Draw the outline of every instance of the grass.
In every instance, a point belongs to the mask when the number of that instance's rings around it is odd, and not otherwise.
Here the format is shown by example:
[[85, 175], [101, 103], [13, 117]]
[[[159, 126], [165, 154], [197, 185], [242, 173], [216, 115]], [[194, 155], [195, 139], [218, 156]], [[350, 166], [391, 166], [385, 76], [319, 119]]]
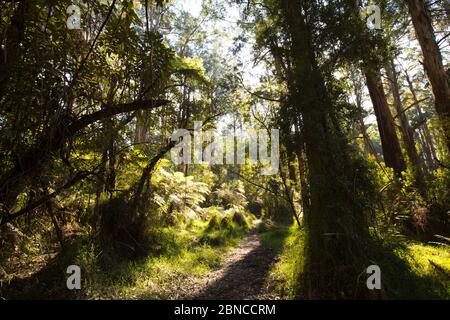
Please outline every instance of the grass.
[[[220, 266], [225, 256], [240, 240], [245, 233], [246, 228], [230, 221], [226, 226], [217, 225], [212, 229], [207, 221], [196, 220], [187, 224], [162, 229], [161, 242], [162, 246], [160, 255], [148, 257], [139, 261], [115, 264], [114, 270], [108, 270], [108, 276], [99, 277], [90, 286], [89, 298], [150, 299], [172, 299], [188, 294], [194, 284], [204, 275]], [[103, 287], [108, 288], [107, 292], [101, 289]], [[185, 285], [189, 282], [189, 286]]]
[[423, 277], [433, 278], [433, 279], [440, 284], [436, 287], [441, 289], [435, 292], [442, 298], [450, 299], [450, 246], [444, 246], [446, 245], [438, 246], [424, 245], [416, 243], [410, 243], [407, 247], [409, 255], [410, 264], [415, 273]]
[[[165, 228], [163, 254], [157, 257], [150, 257], [141, 262], [127, 263], [108, 276], [108, 280], [98, 282], [103, 285], [108, 284], [109, 292], [115, 298], [138, 299], [174, 299], [173, 292], [181, 293], [192, 288], [201, 276], [220, 266], [224, 256], [237, 244], [245, 233], [246, 228], [228, 219], [225, 223], [195, 221], [187, 226]], [[377, 244], [371, 253], [375, 263], [381, 266], [384, 298], [403, 299], [450, 299], [450, 251], [448, 246], [430, 245], [416, 242], [402, 241], [397, 243]], [[303, 260], [303, 232], [294, 224], [290, 226], [278, 226], [260, 233], [262, 243], [279, 253], [277, 260], [268, 274], [268, 284], [274, 294], [283, 299], [295, 299], [300, 291], [299, 286]], [[191, 284], [186, 288], [186, 283]]]
[[[393, 299], [450, 299], [450, 247], [445, 245], [427, 244], [403, 240], [394, 242], [384, 243], [375, 243], [369, 252], [371, 256], [371, 263], [379, 265], [382, 272], [382, 294], [377, 297]], [[302, 256], [303, 250], [303, 232], [295, 225], [288, 227], [276, 227], [267, 231], [262, 231], [260, 235], [263, 244], [270, 247], [279, 252], [278, 259], [269, 272], [268, 283], [274, 294], [284, 299], [294, 299], [299, 297], [300, 288], [299, 286], [303, 260]]]
[[383, 285], [389, 297], [396, 299], [450, 299], [450, 251], [448, 246], [432, 245], [417, 242], [405, 241], [404, 242], [389, 244], [382, 246], [375, 257], [382, 270]]
[[298, 277], [300, 273], [302, 262], [303, 242], [302, 233], [296, 224], [289, 227], [284, 226], [261, 233], [260, 237], [263, 244], [270, 247], [279, 252], [278, 260], [271, 269], [268, 276], [268, 282], [269, 286], [275, 295], [285, 299], [293, 299], [297, 296], [299, 282]]
[[[140, 262], [126, 264], [119, 274], [131, 275], [133, 281], [112, 280], [112, 288], [116, 298], [137, 299], [166, 299], [177, 298], [172, 294], [188, 294], [197, 279], [220, 266], [225, 256], [240, 240], [245, 233], [245, 228], [233, 223], [225, 228], [216, 228], [209, 230], [207, 222], [195, 221], [186, 228], [182, 226], [164, 229], [164, 243], [163, 254], [157, 257], [149, 257]], [[191, 286], [185, 286], [188, 281]]]
[[430, 261], [440, 266], [450, 272], [450, 246], [439, 246], [423, 245], [416, 243], [411, 243], [407, 246], [409, 253], [413, 256], [416, 263], [412, 264], [418, 273], [426, 274], [430, 275], [437, 269], [433, 267]]
[[[13, 293], [5, 293], [5, 298], [32, 299], [52, 298], [67, 299], [172, 299], [186, 296], [200, 283], [203, 276], [220, 266], [226, 254], [238, 244], [249, 227], [249, 222], [239, 223], [239, 219], [216, 217], [208, 221], [196, 220], [186, 224], [163, 228], [159, 236], [157, 254], [135, 261], [120, 261], [102, 253], [93, 237], [84, 237], [74, 242], [42, 271], [38, 273], [28, 280], [26, 286], [16, 286]], [[381, 297], [393, 299], [450, 299], [450, 247], [445, 245], [430, 244], [401, 240], [391, 240], [374, 243], [369, 251], [371, 262], [381, 267], [383, 291]], [[303, 232], [295, 224], [291, 226], [272, 226], [260, 228], [260, 235], [263, 245], [270, 247], [278, 253], [277, 259], [268, 273], [268, 284], [274, 294], [282, 299], [296, 299], [300, 291], [299, 282], [303, 261]], [[80, 265], [82, 272], [82, 291], [68, 291], [65, 286], [66, 268], [72, 264]]]
[[[241, 240], [249, 226], [237, 224], [230, 219], [218, 225], [211, 227], [208, 221], [198, 219], [185, 224], [163, 228], [159, 234], [158, 249], [159, 254], [150, 256], [134, 261], [121, 261], [116, 258], [102, 253], [94, 237], [84, 237], [79, 239], [66, 248], [56, 259], [48, 264], [44, 271], [35, 275], [27, 282], [33, 284], [24, 290], [18, 289], [4, 293], [6, 298], [25, 299], [170, 299], [181, 297], [191, 292], [193, 286], [205, 275], [212, 270], [218, 268], [226, 255]], [[82, 273], [82, 289], [70, 291], [65, 288], [66, 267], [73, 264], [80, 266]]]

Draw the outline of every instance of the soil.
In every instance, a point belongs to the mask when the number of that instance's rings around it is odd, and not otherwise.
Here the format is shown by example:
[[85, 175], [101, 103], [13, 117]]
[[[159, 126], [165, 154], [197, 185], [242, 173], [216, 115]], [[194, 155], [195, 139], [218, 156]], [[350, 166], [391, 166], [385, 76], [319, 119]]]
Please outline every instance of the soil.
[[191, 288], [191, 293], [183, 299], [213, 300], [254, 300], [277, 299], [270, 291], [266, 282], [267, 276], [272, 264], [276, 261], [276, 253], [270, 248], [263, 246], [256, 232], [251, 232], [243, 239], [236, 249], [229, 254], [221, 268], [210, 273], [198, 283], [193, 284]]

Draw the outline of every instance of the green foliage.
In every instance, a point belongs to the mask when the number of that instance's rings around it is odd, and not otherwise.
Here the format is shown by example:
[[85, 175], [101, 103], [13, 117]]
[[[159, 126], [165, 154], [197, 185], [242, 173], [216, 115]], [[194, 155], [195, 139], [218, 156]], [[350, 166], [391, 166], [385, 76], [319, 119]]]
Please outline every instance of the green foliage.
[[152, 183], [155, 187], [154, 200], [159, 207], [164, 220], [173, 224], [188, 219], [194, 219], [203, 215], [203, 209], [199, 206], [206, 200], [206, 196], [210, 193], [210, 188], [206, 183], [194, 180], [194, 176], [186, 176], [181, 172], [175, 172], [171, 173], [161, 168], [153, 177]]
[[[233, 222], [227, 225], [222, 231], [215, 229], [211, 230], [207, 221], [197, 219], [191, 221], [187, 224], [161, 228], [158, 239], [153, 245], [158, 253], [130, 261], [121, 259], [118, 255], [110, 250], [105, 250], [100, 247], [95, 237], [90, 236], [81, 238], [67, 245], [64, 251], [51, 264], [47, 265], [45, 271], [35, 276], [38, 280], [32, 284], [27, 292], [2, 292], [0, 287], [0, 296], [17, 297], [38, 297], [43, 295], [54, 298], [76, 298], [103, 299], [107, 298], [136, 299], [159, 299], [178, 298], [177, 294], [190, 294], [187, 284], [196, 281], [208, 272], [219, 267], [227, 252], [238, 243], [245, 232], [245, 228]], [[72, 264], [79, 265], [83, 272], [83, 290], [75, 292], [69, 292], [65, 287], [65, 283], [56, 280], [65, 275], [65, 267]]]
[[[327, 266], [306, 275], [324, 284], [316, 295], [334, 297], [359, 296], [353, 288], [364, 264], [372, 260], [382, 265], [384, 290], [373, 298], [449, 298], [448, 270], [450, 259], [445, 241], [450, 237], [450, 175], [448, 154], [434, 107], [432, 88], [424, 84], [425, 73], [419, 62], [423, 55], [414, 48], [405, 48], [411, 28], [403, 1], [382, 1], [384, 29], [370, 31], [357, 14], [356, 1], [315, 1], [263, 0], [256, 2], [205, 0], [197, 17], [179, 7], [182, 1], [117, 1], [114, 8], [111, 1], [90, 0], [78, 3], [82, 12], [82, 30], [67, 30], [67, 8], [73, 1], [2, 1], [0, 16], [0, 223], [19, 212], [18, 218], [0, 227], [0, 286], [6, 287], [6, 296], [33, 298], [178, 298], [173, 293], [190, 290], [186, 283], [195, 281], [220, 265], [224, 255], [254, 226], [256, 216], [261, 219], [258, 229], [263, 243], [279, 255], [268, 275], [269, 286], [278, 296], [291, 299], [316, 288], [303, 288], [304, 265]], [[280, 174], [268, 177], [260, 175], [260, 166], [248, 163], [239, 166], [173, 165], [166, 157], [173, 129], [192, 129], [195, 121], [202, 121], [204, 130], [215, 127], [224, 132], [238, 132], [240, 128], [281, 129]], [[389, 58], [397, 69], [400, 100], [419, 163], [396, 175], [382, 162], [383, 145], [370, 109], [366, 109], [365, 75], [375, 71], [384, 80], [384, 64]], [[60, 280], [69, 264], [81, 265], [86, 292], [68, 292]], [[294, 210], [305, 216], [304, 230], [292, 225]], [[27, 286], [8, 287], [8, 282], [17, 279], [27, 278]], [[226, 20], [239, 8], [243, 14], [235, 25]], [[416, 185], [419, 166], [426, 180], [422, 186]], [[394, 96], [392, 90], [384, 90], [390, 105]], [[448, 31], [446, 24], [435, 20], [434, 25]], [[249, 49], [253, 56], [254, 68], [249, 68]], [[429, 7], [443, 12], [440, 4], [434, 3]], [[394, 121], [403, 124], [398, 109]], [[319, 257], [315, 263], [304, 263], [313, 257]], [[449, 58], [443, 49], [443, 63]], [[378, 89], [391, 87], [382, 82]]]
[[227, 209], [232, 208], [237, 208], [237, 210], [242, 210], [246, 207], [247, 203], [247, 199], [245, 195], [245, 191], [243, 182], [239, 180], [233, 180], [222, 184], [216, 193], [217, 195], [217, 200], [219, 204], [223, 206]]
[[201, 241], [212, 245], [219, 245], [225, 243], [227, 238], [232, 237], [241, 236], [248, 230], [252, 227], [252, 222], [255, 217], [249, 214], [244, 211], [238, 211], [235, 209], [229, 209], [221, 213], [212, 215], [208, 222], [207, 231], [202, 238]]
[[172, 63], [171, 67], [172, 67], [174, 73], [181, 74], [185, 76], [190, 77], [195, 80], [200, 84], [208, 86], [210, 83], [210, 81], [206, 75], [202, 59], [199, 57], [188, 58], [184, 58], [176, 56]]
[[[428, 245], [416, 242], [402, 242], [397, 239], [385, 240], [383, 244], [375, 243], [371, 245], [370, 254], [372, 263], [379, 265], [382, 271], [382, 295], [374, 298], [407, 299], [450, 299], [450, 255], [447, 244]], [[268, 284], [277, 295], [285, 299], [293, 299], [298, 298], [301, 291], [301, 278], [304, 247], [303, 249], [304, 237], [296, 225], [289, 227], [273, 228], [260, 234], [263, 244], [271, 247], [275, 250], [280, 251], [278, 260], [271, 269], [268, 279]]]
[[154, 250], [154, 246], [158, 239], [159, 235], [159, 231], [155, 228], [158, 221], [153, 221], [148, 217], [154, 213], [150, 212], [136, 217], [133, 213], [133, 204], [123, 198], [115, 198], [105, 202], [100, 206], [99, 213], [101, 217], [100, 239], [103, 249], [111, 255], [116, 255], [119, 257], [132, 258], [136, 258], [144, 256]]
[[434, 173], [434, 177], [430, 183], [429, 192], [431, 198], [436, 200], [440, 204], [449, 206], [448, 205], [450, 202], [450, 169], [446, 168], [438, 168]]
[[449, 299], [450, 295], [450, 283], [448, 274], [450, 263], [450, 257], [448, 246], [442, 245], [433, 246], [414, 242], [408, 242], [404, 243], [396, 241], [387, 241], [382, 244], [375, 244], [371, 249], [372, 260], [382, 269], [382, 286], [387, 298], [396, 299]]

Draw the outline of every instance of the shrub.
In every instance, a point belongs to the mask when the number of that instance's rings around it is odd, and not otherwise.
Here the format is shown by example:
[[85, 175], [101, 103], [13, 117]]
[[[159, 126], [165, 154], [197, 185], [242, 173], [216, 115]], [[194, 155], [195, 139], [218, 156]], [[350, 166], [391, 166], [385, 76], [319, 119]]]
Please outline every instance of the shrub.
[[152, 227], [148, 215], [144, 214], [134, 214], [131, 203], [123, 198], [114, 198], [100, 206], [101, 221], [100, 232], [100, 241], [103, 248], [107, 251], [126, 258], [135, 258], [147, 255], [158, 241], [158, 235]]

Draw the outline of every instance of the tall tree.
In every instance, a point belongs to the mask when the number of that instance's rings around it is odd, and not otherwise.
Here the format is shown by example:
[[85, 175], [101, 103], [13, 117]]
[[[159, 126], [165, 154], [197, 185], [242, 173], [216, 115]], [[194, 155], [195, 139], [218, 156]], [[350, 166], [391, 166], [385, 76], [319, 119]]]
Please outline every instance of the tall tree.
[[430, 81], [435, 101], [436, 110], [439, 116], [442, 127], [444, 131], [446, 144], [450, 153], [450, 86], [449, 77], [444, 68], [443, 63], [442, 55], [435, 37], [434, 31], [431, 19], [428, 11], [423, 0], [406, 0], [416, 34], [422, 50], [424, 60], [423, 61], [424, 67]]
[[415, 145], [414, 131], [410, 124], [403, 106], [401, 96], [399, 85], [398, 75], [395, 64], [392, 58], [387, 65], [386, 68], [389, 86], [393, 97], [393, 103], [396, 111], [396, 115], [399, 120], [404, 145], [406, 149], [409, 160], [410, 161], [414, 177], [414, 181], [415, 185], [422, 195], [425, 196], [426, 192], [425, 179], [423, 173], [421, 161]]
[[[422, 147], [428, 167], [433, 168], [435, 165], [435, 159], [437, 159], [436, 149], [434, 144], [429, 126], [427, 122], [424, 122], [420, 129], [422, 131], [423, 141], [423, 147]], [[414, 109], [415, 107], [419, 119], [425, 119], [426, 117], [422, 110], [421, 101], [419, 100], [417, 92], [415, 88], [412, 80], [407, 70], [404, 70], [405, 77], [408, 87], [413, 99]]]
[[[334, 298], [357, 295], [353, 284], [365, 262], [364, 257], [369, 235], [366, 211], [359, 198], [365, 190], [361, 188], [354, 194], [354, 183], [359, 186], [366, 178], [364, 170], [354, 159], [348, 141], [344, 136], [337, 112], [337, 104], [326, 82], [317, 58], [320, 54], [314, 33], [314, 10], [305, 2], [287, 0], [265, 1], [264, 6], [268, 17], [261, 17], [261, 25], [268, 21], [276, 21], [280, 30], [272, 30], [273, 35], [279, 32], [284, 35], [284, 40], [275, 42], [265, 41], [275, 60], [279, 60], [281, 52], [285, 61], [279, 63], [284, 74], [282, 78], [286, 82], [288, 90], [286, 100], [282, 102], [282, 117], [290, 117], [293, 125], [301, 118], [301, 134], [304, 145], [307, 164], [307, 177], [308, 189], [301, 192], [308, 192], [307, 203], [303, 203], [305, 214], [304, 218], [307, 235], [305, 250], [304, 283], [304, 293], [307, 298]], [[332, 177], [337, 183], [326, 182]]]
[[360, 12], [359, 1], [353, 1], [351, 6], [348, 9], [348, 13], [353, 19], [354, 25], [353, 30], [355, 38], [359, 40], [362, 45], [363, 51], [360, 51], [362, 62], [362, 69], [365, 76], [367, 86], [375, 113], [382, 145], [384, 159], [386, 166], [391, 167], [398, 176], [406, 169], [406, 165], [404, 161], [395, 127], [394, 119], [388, 104], [387, 99], [382, 80], [381, 73], [383, 64], [382, 57], [386, 51], [386, 44], [382, 38], [377, 34], [371, 34], [362, 19], [360, 19]]
[[384, 159], [386, 166], [392, 168], [397, 175], [400, 175], [406, 168], [395, 127], [394, 119], [388, 104], [387, 99], [381, 78], [380, 71], [378, 63], [370, 63], [365, 68], [364, 72], [366, 77], [366, 81], [369, 92], [376, 117], [381, 140]]

